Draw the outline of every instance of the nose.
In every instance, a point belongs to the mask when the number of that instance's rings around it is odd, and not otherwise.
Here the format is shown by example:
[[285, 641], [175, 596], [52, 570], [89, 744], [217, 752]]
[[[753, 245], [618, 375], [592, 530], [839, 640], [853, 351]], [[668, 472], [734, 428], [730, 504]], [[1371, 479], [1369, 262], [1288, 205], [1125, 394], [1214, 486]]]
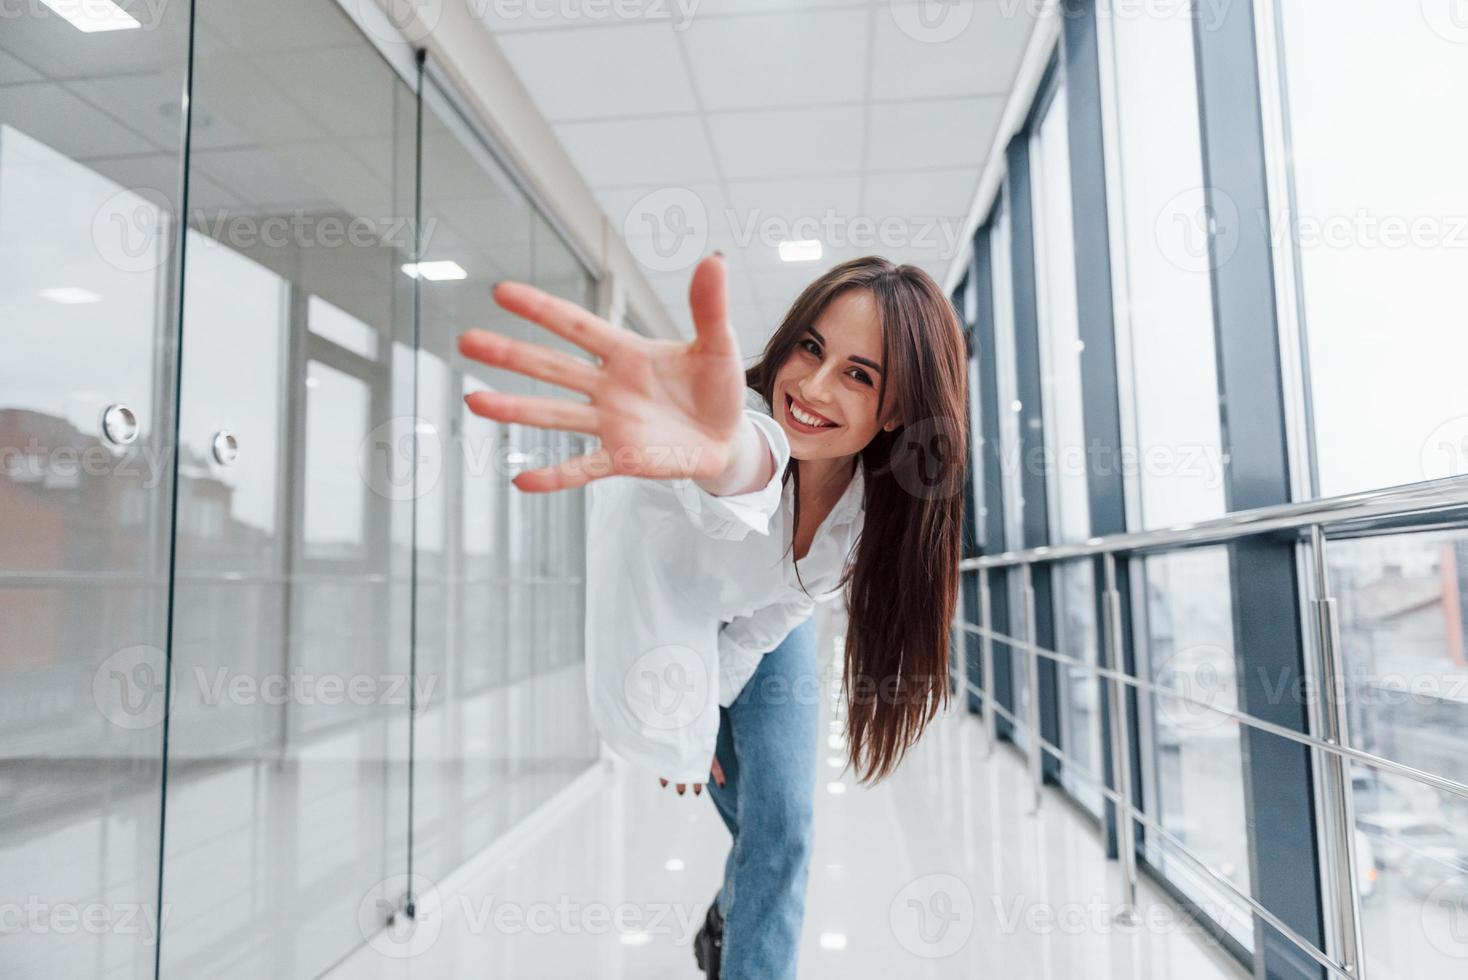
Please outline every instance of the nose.
[[797, 385], [800, 398], [816, 408], [827, 400], [837, 365], [829, 358], [814, 371], [800, 379]]

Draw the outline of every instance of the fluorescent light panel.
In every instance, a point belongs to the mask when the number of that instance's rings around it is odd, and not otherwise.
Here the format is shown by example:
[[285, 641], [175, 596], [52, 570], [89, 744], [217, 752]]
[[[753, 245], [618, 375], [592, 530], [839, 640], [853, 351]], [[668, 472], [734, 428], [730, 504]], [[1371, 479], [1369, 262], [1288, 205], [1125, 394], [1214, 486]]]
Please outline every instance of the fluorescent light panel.
[[40, 0], [44, 5], [85, 33], [138, 29], [142, 26], [138, 20], [111, 0]]
[[816, 261], [822, 257], [823, 251], [820, 240], [795, 240], [779, 242], [778, 248], [781, 260], [785, 262], [795, 262]]
[[438, 260], [415, 263], [406, 263], [401, 267], [403, 272], [415, 279], [421, 278], [428, 281], [441, 281], [462, 280], [467, 278], [467, 272], [457, 263], [451, 260]]

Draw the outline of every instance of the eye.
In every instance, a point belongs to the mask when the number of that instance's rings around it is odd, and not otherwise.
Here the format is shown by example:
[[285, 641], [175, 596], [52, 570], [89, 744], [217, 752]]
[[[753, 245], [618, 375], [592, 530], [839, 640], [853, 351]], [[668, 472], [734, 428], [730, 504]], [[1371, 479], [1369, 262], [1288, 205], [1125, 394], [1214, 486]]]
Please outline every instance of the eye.
[[873, 385], [873, 381], [868, 373], [864, 369], [858, 368], [854, 368], [851, 375], [854, 378], [858, 381], [869, 386]]
[[802, 348], [813, 355], [819, 357], [821, 353], [820, 345], [814, 340], [810, 338], [805, 338], [800, 343]]

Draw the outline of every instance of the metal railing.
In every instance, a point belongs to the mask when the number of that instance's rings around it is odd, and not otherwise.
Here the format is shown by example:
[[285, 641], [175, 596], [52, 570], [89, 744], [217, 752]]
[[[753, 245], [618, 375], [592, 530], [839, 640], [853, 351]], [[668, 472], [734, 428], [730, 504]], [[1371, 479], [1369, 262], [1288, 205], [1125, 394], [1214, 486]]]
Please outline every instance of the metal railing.
[[[1326, 528], [1358, 532], [1389, 521], [1393, 530], [1420, 531], [1436, 517], [1446, 526], [1468, 526], [1468, 476], [1235, 513], [1218, 519], [1154, 531], [1096, 537], [1079, 544], [1049, 546], [964, 559], [959, 568], [978, 573], [979, 623], [969, 622], [961, 601], [953, 626], [956, 635], [973, 634], [981, 640], [982, 689], [968, 680], [967, 643], [960, 643], [957, 664], [965, 693], [978, 695], [990, 754], [997, 743], [997, 718], [1027, 730], [1027, 763], [1037, 812], [1043, 798], [1043, 755], [1049, 754], [1116, 806], [1118, 846], [1123, 892], [1118, 919], [1135, 921], [1137, 874], [1136, 831], [1142, 827], [1183, 859], [1183, 863], [1270, 925], [1313, 961], [1336, 976], [1360, 980], [1366, 976], [1357, 870], [1353, 793], [1348, 764], [1353, 762], [1468, 799], [1468, 784], [1413, 767], [1348, 745], [1345, 682], [1340, 661], [1339, 621], [1327, 574]], [[1321, 812], [1329, 848], [1339, 959], [1311, 942], [1206, 862], [1136, 804], [1133, 795], [1131, 732], [1127, 708], [1127, 689], [1182, 703], [1308, 748], [1324, 777]], [[1121, 629], [1122, 612], [1116, 558], [1216, 545], [1265, 534], [1289, 534], [1310, 552], [1309, 571], [1314, 634], [1324, 695], [1319, 727], [1324, 737], [1305, 733], [1136, 677], [1124, 670]], [[1079, 765], [1059, 747], [1041, 738], [1038, 666], [1041, 657], [1089, 674], [1104, 685], [1110, 724], [1099, 736], [1110, 742], [1112, 786]], [[1078, 562], [1088, 559], [1101, 560], [1102, 664], [1041, 647], [1036, 641], [1033, 569], [1035, 565]], [[1031, 696], [1023, 721], [994, 698], [994, 641], [1026, 655]], [[1019, 570], [1024, 636], [1017, 637], [993, 630], [988, 576], [992, 569]]]

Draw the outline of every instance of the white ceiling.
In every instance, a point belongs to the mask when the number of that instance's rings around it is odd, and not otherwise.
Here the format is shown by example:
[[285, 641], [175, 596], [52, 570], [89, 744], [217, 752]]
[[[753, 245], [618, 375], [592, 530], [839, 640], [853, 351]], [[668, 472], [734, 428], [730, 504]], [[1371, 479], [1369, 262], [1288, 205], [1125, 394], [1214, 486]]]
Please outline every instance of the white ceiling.
[[[720, 248], [732, 262], [731, 311], [747, 356], [759, 348], [802, 287], [835, 262], [872, 252], [919, 265], [941, 281], [953, 254], [1034, 22], [1034, 3], [1021, 0], [496, 0], [477, 7], [547, 120], [628, 243], [675, 322], [691, 332], [686, 305], [687, 276], [700, 255]], [[825, 255], [817, 262], [781, 263], [775, 245], [785, 237], [822, 238]]]

